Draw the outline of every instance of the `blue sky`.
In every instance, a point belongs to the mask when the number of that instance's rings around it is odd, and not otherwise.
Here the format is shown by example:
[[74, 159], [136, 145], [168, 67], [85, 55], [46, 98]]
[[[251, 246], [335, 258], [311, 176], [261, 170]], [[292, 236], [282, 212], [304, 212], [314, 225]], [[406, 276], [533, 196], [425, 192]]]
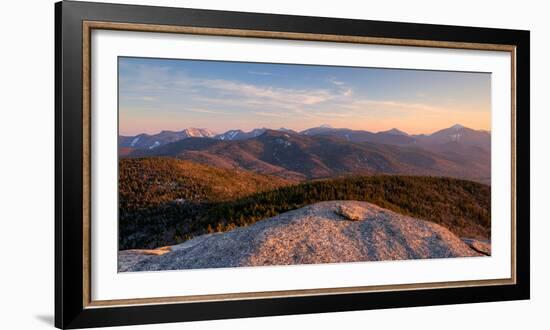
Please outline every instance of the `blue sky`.
[[409, 133], [428, 133], [459, 123], [475, 129], [490, 129], [490, 73], [474, 73], [325, 66], [229, 62], [218, 61], [180, 60], [129, 58], [119, 58], [119, 130], [121, 135], [132, 135], [140, 133], [156, 133], [162, 130], [179, 130], [190, 127], [207, 128], [216, 132], [224, 132], [230, 129], [248, 130], [259, 127], [278, 128], [283, 127], [298, 130], [328, 124], [332, 126], [379, 131], [396, 127]]

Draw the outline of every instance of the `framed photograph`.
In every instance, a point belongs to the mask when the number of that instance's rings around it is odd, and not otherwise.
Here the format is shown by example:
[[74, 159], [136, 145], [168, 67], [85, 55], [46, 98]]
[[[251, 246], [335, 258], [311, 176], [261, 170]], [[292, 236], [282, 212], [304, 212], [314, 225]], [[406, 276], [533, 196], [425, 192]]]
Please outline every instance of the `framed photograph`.
[[122, 325], [510, 300], [529, 299], [529, 31], [309, 17], [62, 1], [56, 4], [56, 327], [71, 328]]

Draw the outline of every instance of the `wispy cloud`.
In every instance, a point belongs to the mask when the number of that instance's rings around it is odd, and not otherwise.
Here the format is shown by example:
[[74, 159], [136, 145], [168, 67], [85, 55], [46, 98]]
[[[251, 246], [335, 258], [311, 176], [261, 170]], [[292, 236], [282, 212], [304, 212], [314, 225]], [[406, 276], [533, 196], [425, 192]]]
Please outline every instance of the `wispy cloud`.
[[253, 75], [268, 76], [280, 76], [282, 75], [271, 73], [272, 72], [258, 71], [248, 71], [248, 73]]
[[329, 81], [329, 82], [337, 86], [341, 86], [345, 85], [345, 82], [338, 80], [334, 78], [331, 78], [327, 80]]
[[216, 111], [208, 109], [192, 108], [186, 108], [182, 110], [185, 111], [187, 111], [197, 113], [215, 114], [225, 114], [228, 112], [224, 112]]
[[[137, 109], [142, 125], [152, 122], [172, 127], [207, 126], [212, 129], [223, 130], [229, 127], [247, 129], [271, 125], [299, 129], [325, 123], [365, 129], [372, 125], [382, 125], [381, 129], [408, 124], [411, 132], [420, 121], [433, 122], [459, 118], [465, 118], [465, 112], [472, 111], [471, 104], [462, 101], [462, 94], [453, 94], [454, 89], [449, 87], [448, 91], [435, 93], [426, 88], [418, 90], [419, 83], [410, 86], [399, 81], [384, 85], [372, 81], [376, 78], [363, 79], [365, 74], [352, 76], [332, 75], [317, 76], [308, 74], [301, 74], [299, 65], [283, 72], [289, 77], [279, 79], [271, 76], [282, 76], [273, 66], [259, 67], [257, 71], [249, 67], [241, 72], [232, 66], [230, 70], [224, 69], [222, 73], [214, 69], [177, 69], [163, 62], [149, 64], [121, 65], [125, 73], [120, 75], [120, 91], [121, 107], [128, 109]], [[480, 107], [481, 111], [475, 112], [479, 122], [491, 116], [486, 108]], [[120, 125], [136, 125], [136, 121], [128, 120]], [[131, 112], [125, 111], [125, 118], [131, 118]], [[441, 101], [455, 98], [455, 102]], [[250, 75], [262, 76], [266, 78], [254, 77]]]
[[209, 103], [219, 100], [225, 103], [237, 100], [240, 104], [259, 105], [277, 107], [287, 109], [297, 109], [301, 107], [318, 105], [343, 96], [351, 96], [351, 89], [341, 91], [327, 88], [289, 88], [255, 85], [235, 80], [198, 78], [190, 76], [184, 73], [174, 73], [161, 67], [139, 68], [140, 73], [134, 79], [125, 81], [122, 90], [126, 95], [138, 95], [148, 91], [154, 91], [165, 94], [178, 93], [180, 97], [188, 102], [200, 97], [204, 101], [206, 95]]
[[278, 112], [280, 113], [274, 112], [268, 112], [256, 111], [251, 112], [256, 115], [270, 117], [284, 117], [285, 115], [284, 113]]
[[311, 105], [321, 103], [329, 100], [335, 96], [329, 90], [317, 89], [298, 89], [271, 87], [264, 87], [235, 81], [216, 79], [217, 80], [205, 79], [199, 80], [185, 80], [184, 84], [198, 85], [208, 89], [216, 90], [224, 95], [237, 96], [243, 98], [266, 100], [271, 100], [296, 105]]
[[341, 94], [344, 96], [348, 97], [352, 96], [353, 92], [352, 89], [347, 89]]
[[148, 96], [128, 96], [126, 95], [122, 98], [129, 100], [144, 101], [151, 102], [157, 100], [157, 98], [156, 97]]

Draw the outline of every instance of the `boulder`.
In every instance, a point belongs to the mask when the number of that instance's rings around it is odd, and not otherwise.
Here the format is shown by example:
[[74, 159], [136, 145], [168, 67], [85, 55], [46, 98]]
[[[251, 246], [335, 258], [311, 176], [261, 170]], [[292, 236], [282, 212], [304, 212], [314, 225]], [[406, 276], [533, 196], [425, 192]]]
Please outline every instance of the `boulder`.
[[314, 204], [259, 221], [252, 225], [235, 229], [228, 232], [200, 236], [178, 245], [163, 249], [164, 253], [154, 253], [119, 251], [119, 271], [149, 271], [250, 266], [312, 264], [439, 258], [482, 257], [487, 254], [476, 244], [467, 243], [445, 228], [434, 223], [402, 215], [366, 202], [350, 201], [329, 201]]

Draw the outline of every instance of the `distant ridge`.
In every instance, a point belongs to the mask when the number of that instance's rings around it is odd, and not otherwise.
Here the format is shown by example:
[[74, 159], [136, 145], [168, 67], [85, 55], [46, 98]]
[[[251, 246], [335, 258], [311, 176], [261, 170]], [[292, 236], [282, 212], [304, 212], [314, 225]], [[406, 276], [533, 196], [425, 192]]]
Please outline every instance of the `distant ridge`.
[[151, 148], [143, 149], [121, 149], [119, 155], [126, 158], [149, 157], [171, 157], [188, 160], [221, 168], [239, 168], [292, 180], [304, 180], [352, 174], [396, 174], [446, 176], [468, 179], [486, 183], [490, 183], [490, 135], [464, 128], [458, 130], [450, 128], [427, 136], [420, 137], [398, 134], [394, 131], [390, 132], [369, 133], [338, 129], [328, 132], [309, 135], [295, 132], [265, 129], [262, 134], [250, 132], [257, 136], [244, 139], [235, 138], [231, 139], [201, 138], [191, 137]]
[[352, 174], [394, 174], [447, 176], [472, 180], [484, 183], [490, 183], [491, 173], [491, 132], [471, 129], [459, 124], [451, 126], [428, 135], [410, 135], [396, 128], [375, 133], [366, 131], [337, 128], [325, 125], [298, 132], [285, 128], [274, 130], [266, 128], [259, 128], [246, 132], [239, 130], [231, 130], [221, 134], [216, 134], [206, 129], [190, 128], [179, 131], [163, 131], [155, 135], [141, 134], [129, 137], [119, 136], [119, 157], [124, 158], [149, 157], [172, 157], [228, 169], [242, 169], [296, 181]]
[[118, 146], [121, 148], [148, 149], [152, 149], [173, 142], [192, 137], [211, 138], [215, 136], [215, 134], [207, 129], [201, 128], [187, 128], [180, 131], [173, 131], [165, 130], [153, 135], [143, 133], [135, 136], [119, 136]]
[[[314, 127], [298, 132], [294, 130], [282, 127], [276, 130], [284, 132], [294, 133], [311, 136], [318, 135], [330, 135], [339, 136], [351, 141], [358, 142], [371, 142], [393, 144], [400, 145], [414, 143], [439, 143], [443, 135], [451, 136], [446, 140], [461, 140], [456, 134], [465, 134], [470, 136], [465, 139], [471, 143], [486, 146], [486, 141], [477, 143], [472, 141], [476, 139], [485, 139], [490, 138], [490, 131], [484, 130], [475, 130], [459, 124], [428, 134], [409, 134], [397, 128], [376, 132], [376, 133], [364, 130], [356, 130], [345, 128], [335, 128], [328, 124], [324, 124], [317, 127]], [[253, 129], [249, 131], [244, 131], [241, 129], [232, 129], [220, 134], [216, 134], [207, 129], [201, 128], [187, 128], [180, 131], [171, 131], [165, 130], [153, 135], [143, 133], [133, 136], [119, 136], [119, 147], [123, 148], [152, 149], [165, 144], [192, 137], [202, 137], [228, 141], [244, 140], [257, 137], [271, 128], [262, 127]], [[478, 135], [473, 140], [470, 135]], [[396, 138], [396, 136], [402, 136], [402, 138]]]
[[378, 132], [378, 134], [387, 134], [400, 135], [406, 136], [410, 135], [396, 128], [392, 128], [392, 129], [385, 131]]

